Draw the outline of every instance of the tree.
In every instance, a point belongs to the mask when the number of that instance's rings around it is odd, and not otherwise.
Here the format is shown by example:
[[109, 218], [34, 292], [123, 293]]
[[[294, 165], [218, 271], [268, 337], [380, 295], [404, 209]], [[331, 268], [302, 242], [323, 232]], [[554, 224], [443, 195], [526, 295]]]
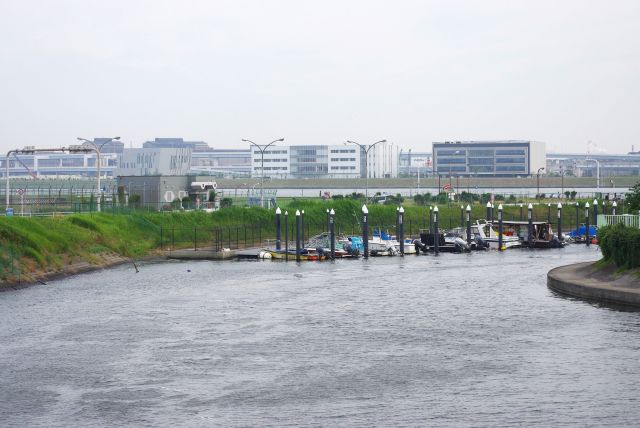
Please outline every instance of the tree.
[[626, 203], [630, 211], [637, 212], [640, 208], [640, 181], [630, 189], [631, 192], [626, 194]]
[[564, 194], [567, 200], [568, 198], [569, 200], [571, 193], [571, 191], [568, 190], [564, 192]]

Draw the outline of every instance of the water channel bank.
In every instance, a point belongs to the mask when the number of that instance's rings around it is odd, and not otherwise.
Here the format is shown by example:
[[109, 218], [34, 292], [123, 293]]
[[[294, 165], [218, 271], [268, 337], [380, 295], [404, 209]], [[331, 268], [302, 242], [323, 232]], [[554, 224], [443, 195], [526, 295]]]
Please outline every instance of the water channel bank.
[[616, 273], [617, 268], [613, 265], [601, 266], [596, 262], [585, 262], [572, 265], [558, 267], [550, 271], [547, 276], [547, 284], [549, 288], [562, 294], [589, 300], [635, 306], [640, 307], [640, 278], [638, 268], [621, 273]]

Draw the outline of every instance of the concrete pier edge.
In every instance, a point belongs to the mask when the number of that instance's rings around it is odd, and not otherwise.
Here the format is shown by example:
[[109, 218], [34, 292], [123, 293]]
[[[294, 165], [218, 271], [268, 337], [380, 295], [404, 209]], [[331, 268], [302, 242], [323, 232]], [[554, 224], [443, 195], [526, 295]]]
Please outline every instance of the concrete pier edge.
[[632, 279], [633, 284], [621, 284], [622, 281], [618, 280], [612, 276], [610, 282], [596, 277], [592, 274], [596, 269], [594, 262], [581, 263], [557, 267], [548, 272], [547, 277], [547, 284], [548, 288], [561, 294], [593, 301], [595, 301], [640, 307], [640, 280], [634, 281]]

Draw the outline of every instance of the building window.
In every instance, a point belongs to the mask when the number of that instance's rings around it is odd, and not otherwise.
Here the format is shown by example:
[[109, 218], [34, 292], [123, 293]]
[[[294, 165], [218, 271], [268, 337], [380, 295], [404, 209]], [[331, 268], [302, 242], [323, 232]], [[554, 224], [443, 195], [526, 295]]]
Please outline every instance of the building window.
[[503, 157], [501, 158], [496, 158], [495, 160], [496, 164], [521, 163], [524, 164], [525, 162], [525, 158], [523, 157]]
[[437, 160], [438, 164], [462, 164], [466, 163], [466, 159], [464, 158], [440, 158]]
[[497, 156], [500, 155], [520, 155], [524, 156], [526, 153], [524, 149], [496, 149], [495, 153]]

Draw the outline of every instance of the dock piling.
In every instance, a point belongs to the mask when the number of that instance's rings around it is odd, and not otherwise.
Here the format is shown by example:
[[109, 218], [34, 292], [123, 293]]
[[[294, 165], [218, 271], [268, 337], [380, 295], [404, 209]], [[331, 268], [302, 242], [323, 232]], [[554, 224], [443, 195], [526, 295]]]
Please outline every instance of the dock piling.
[[288, 242], [289, 244], [288, 237], [288, 211], [285, 211], [284, 217], [285, 221], [285, 261], [288, 261]]
[[586, 226], [585, 230], [585, 234], [586, 246], [590, 246], [589, 227], [589, 202], [585, 202], [585, 226]]
[[404, 255], [404, 209], [401, 205], [398, 211], [399, 234], [399, 235], [398, 239], [400, 243], [400, 251], [401, 255]]
[[296, 261], [299, 262], [301, 261], [301, 250], [300, 246], [301, 242], [300, 236], [301, 228], [301, 214], [299, 210], [296, 210]]
[[329, 220], [330, 230], [330, 243], [331, 259], [334, 260], [335, 258], [335, 211], [331, 208]]
[[275, 246], [276, 251], [281, 249], [281, 210], [278, 206], [275, 212], [276, 239]]
[[498, 208], [498, 250], [501, 251], [503, 250], [503, 207], [501, 203]]
[[562, 233], [562, 204], [558, 202], [557, 207], [557, 228], [558, 238], [561, 242], [563, 240]]
[[528, 243], [530, 248], [534, 247], [533, 246], [533, 207], [531, 203], [529, 203], [528, 208]]
[[365, 204], [362, 206], [363, 220], [362, 235], [363, 243], [364, 255], [363, 255], [365, 259], [368, 259], [368, 210]]
[[466, 226], [467, 242], [470, 246], [471, 240], [471, 209], [470, 205], [467, 205], [466, 210]]
[[434, 235], [433, 233], [434, 241], [434, 251], [435, 255], [439, 255], [439, 234], [438, 229], [439, 215], [439, 211], [437, 206], [435, 206], [433, 210], [434, 220]]

